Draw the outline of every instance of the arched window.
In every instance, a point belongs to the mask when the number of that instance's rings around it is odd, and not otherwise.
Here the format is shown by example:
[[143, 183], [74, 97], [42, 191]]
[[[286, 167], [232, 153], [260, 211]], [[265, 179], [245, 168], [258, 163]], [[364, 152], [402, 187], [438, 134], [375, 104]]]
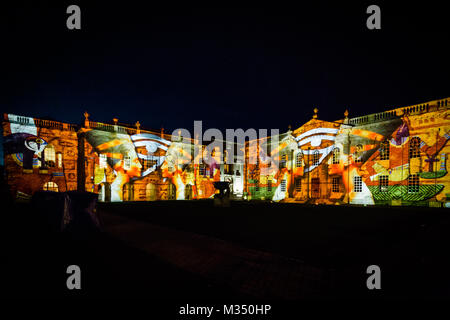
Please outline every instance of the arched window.
[[45, 163], [46, 167], [55, 167], [56, 165], [55, 150], [54, 146], [48, 144], [44, 150], [44, 155]]
[[319, 165], [320, 155], [318, 150], [315, 150], [313, 154], [313, 165]]
[[380, 148], [380, 160], [389, 160], [390, 154], [390, 143], [387, 139], [386, 141], [382, 142]]
[[335, 164], [339, 164], [340, 158], [340, 150], [337, 146], [336, 148], [334, 148], [333, 152], [333, 156], [332, 163]]
[[410, 140], [409, 147], [409, 158], [415, 158], [420, 157], [420, 149], [421, 139], [418, 137], [414, 137]]
[[50, 181], [50, 182], [45, 183], [43, 187], [43, 190], [46, 191], [51, 191], [58, 192], [58, 185], [55, 183]]
[[300, 151], [298, 154], [297, 152], [296, 161], [296, 167], [302, 167], [302, 163], [303, 155]]

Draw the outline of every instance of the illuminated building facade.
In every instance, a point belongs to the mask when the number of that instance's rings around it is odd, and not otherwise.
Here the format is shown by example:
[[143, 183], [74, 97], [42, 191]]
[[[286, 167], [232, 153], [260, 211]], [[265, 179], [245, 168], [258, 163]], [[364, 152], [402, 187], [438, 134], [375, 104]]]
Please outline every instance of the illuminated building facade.
[[[318, 120], [318, 110], [315, 108], [313, 119], [297, 129], [280, 135], [277, 142], [271, 143], [270, 139], [258, 142], [258, 146], [270, 145], [268, 149], [259, 147], [254, 156], [248, 151], [248, 158], [258, 156], [256, 163], [246, 165], [245, 191], [249, 199], [269, 199], [275, 201], [319, 203], [323, 204], [408, 205], [448, 206], [450, 202], [450, 181], [447, 162], [450, 146], [447, 142], [450, 138], [450, 97], [412, 106], [399, 108], [355, 118], [349, 118], [346, 110], [344, 119], [332, 122]], [[279, 159], [278, 165], [275, 165], [274, 159]]]
[[[245, 148], [246, 152], [241, 164], [223, 164], [227, 153], [213, 152], [207, 162], [194, 161], [197, 145], [191, 140], [179, 140], [161, 131], [141, 130], [139, 122], [134, 126], [119, 124], [117, 118], [112, 125], [90, 121], [86, 112], [83, 126], [7, 114], [3, 118], [4, 162], [7, 182], [15, 198], [29, 197], [37, 190], [63, 191], [70, 190], [83, 190], [98, 193], [100, 201], [141, 201], [199, 199], [210, 198], [215, 194], [214, 181], [230, 181], [233, 196], [249, 200], [257, 199], [288, 202], [334, 204], [446, 206], [450, 204], [450, 180], [447, 174], [450, 132], [450, 97], [350, 119], [345, 111], [343, 120], [331, 121], [320, 120], [316, 108], [312, 119], [300, 127], [277, 136], [257, 140], [256, 148], [251, 148], [249, 141]], [[206, 146], [200, 146], [200, 154]]]

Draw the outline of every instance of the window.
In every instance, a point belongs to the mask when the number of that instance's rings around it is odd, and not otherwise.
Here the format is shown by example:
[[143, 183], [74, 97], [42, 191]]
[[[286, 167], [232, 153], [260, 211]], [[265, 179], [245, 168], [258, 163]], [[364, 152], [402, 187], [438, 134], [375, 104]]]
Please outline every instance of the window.
[[153, 167], [153, 166], [157, 164], [157, 162], [156, 160], [146, 159], [141, 159], [142, 169], [144, 171], [148, 169]]
[[295, 190], [296, 192], [300, 192], [301, 190], [302, 185], [301, 183], [301, 179], [299, 178], [298, 177], [295, 181]]
[[362, 192], [362, 178], [359, 176], [355, 176], [354, 179], [354, 192]]
[[225, 164], [224, 167], [224, 174], [227, 174], [232, 175], [233, 173], [233, 165], [231, 164]]
[[359, 143], [356, 147], [356, 150], [354, 154], [354, 162], [357, 163], [361, 163], [362, 161], [362, 156], [363, 146], [360, 144]]
[[302, 162], [303, 154], [300, 152], [299, 152], [296, 157], [296, 167], [302, 167]]
[[388, 190], [389, 180], [389, 176], [385, 175], [381, 175], [380, 177], [379, 175], [379, 188], [380, 192], [387, 192]]
[[267, 181], [267, 192], [271, 192], [272, 190], [272, 180], [268, 178]]
[[281, 156], [280, 167], [281, 168], [285, 168], [286, 166], [287, 159], [287, 155], [285, 154]]
[[199, 167], [199, 175], [201, 176], [205, 176], [206, 174], [206, 165], [204, 164], [200, 164]]
[[45, 166], [48, 167], [54, 167], [56, 166], [55, 151], [54, 147], [51, 145], [47, 145], [44, 151]]
[[385, 141], [381, 143], [380, 152], [380, 160], [389, 160], [390, 154], [390, 145], [389, 141]]
[[332, 165], [333, 164], [339, 164], [340, 158], [340, 150], [339, 148], [335, 148], [333, 151]]
[[257, 193], [260, 189], [259, 182], [258, 179], [255, 183], [255, 191], [257, 191]]
[[48, 182], [44, 184], [43, 189], [45, 191], [51, 191], [58, 192], [58, 185], [56, 183], [52, 182]]
[[408, 178], [408, 193], [415, 193], [419, 192], [419, 176], [416, 174], [412, 175], [411, 174]]
[[315, 150], [313, 154], [313, 165], [319, 165], [319, 163], [320, 155], [318, 150]]
[[282, 192], [286, 192], [286, 181], [284, 178], [281, 182], [281, 190]]
[[332, 191], [333, 193], [337, 193], [340, 192], [340, 178], [338, 177], [333, 177], [332, 180]]
[[57, 166], [60, 168], [62, 168], [63, 164], [62, 166], [62, 153], [57, 153]]
[[124, 156], [124, 169], [126, 170], [130, 170], [131, 166], [131, 157], [127, 155], [128, 156]]
[[106, 168], [107, 166], [107, 158], [106, 154], [100, 154], [99, 157], [99, 167], [102, 168]]
[[420, 157], [420, 147], [421, 141], [419, 137], [413, 137], [410, 142], [409, 147], [409, 158], [415, 158]]

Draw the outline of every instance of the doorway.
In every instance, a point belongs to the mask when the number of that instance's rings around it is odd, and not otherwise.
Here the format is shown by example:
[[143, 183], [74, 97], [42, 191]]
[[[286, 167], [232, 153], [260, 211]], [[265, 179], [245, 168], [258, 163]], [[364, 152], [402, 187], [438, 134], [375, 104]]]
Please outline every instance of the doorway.
[[134, 185], [130, 183], [126, 183], [123, 187], [123, 201], [134, 201]]
[[318, 178], [312, 178], [311, 181], [311, 198], [320, 198], [320, 179]]
[[111, 187], [109, 183], [105, 182], [99, 185], [98, 201], [101, 202], [110, 202], [111, 200]]
[[185, 200], [192, 200], [192, 185], [189, 184], [185, 186]]
[[156, 188], [155, 184], [151, 183], [148, 183], [146, 186], [146, 200], [149, 201], [155, 201], [157, 197], [156, 196]]

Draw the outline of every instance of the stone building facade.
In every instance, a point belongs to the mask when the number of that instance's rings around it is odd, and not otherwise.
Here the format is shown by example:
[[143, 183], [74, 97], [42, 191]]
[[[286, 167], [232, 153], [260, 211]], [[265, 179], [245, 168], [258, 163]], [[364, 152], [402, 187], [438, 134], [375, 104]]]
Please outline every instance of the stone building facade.
[[[450, 179], [447, 173], [449, 169], [447, 161], [450, 150], [450, 97], [416, 105], [392, 109], [387, 111], [350, 119], [346, 110], [343, 119], [331, 122], [318, 119], [318, 112], [316, 108], [312, 119], [297, 129], [281, 135], [274, 142], [263, 140], [258, 141], [258, 149], [254, 155], [247, 145], [248, 159], [257, 157], [256, 162], [247, 160], [245, 184], [245, 193], [249, 199], [267, 199], [275, 201], [316, 203], [321, 204], [400, 205], [450, 206]], [[270, 147], [264, 147], [268, 143]]]
[[290, 130], [279, 135], [248, 142], [245, 146], [244, 163], [229, 164], [223, 163], [226, 155], [218, 150], [211, 153], [205, 161], [196, 161], [198, 154], [203, 154], [206, 146], [197, 144], [192, 140], [181, 140], [162, 131], [146, 130], [137, 123], [133, 126], [119, 123], [117, 119], [110, 123], [92, 122], [86, 112], [83, 125], [77, 125], [41, 119], [5, 114], [2, 120], [4, 161], [7, 182], [14, 197], [27, 199], [37, 190], [63, 191], [70, 190], [82, 190], [98, 193], [100, 201], [137, 201], [203, 199], [215, 195], [214, 181], [230, 181], [233, 196], [249, 200], [257, 199], [288, 202], [334, 204], [449, 206], [450, 184], [447, 159], [450, 152], [450, 97], [416, 105], [391, 109], [384, 112], [352, 118], [345, 111], [344, 118], [334, 121], [321, 120], [316, 108], [311, 120], [294, 130]]

